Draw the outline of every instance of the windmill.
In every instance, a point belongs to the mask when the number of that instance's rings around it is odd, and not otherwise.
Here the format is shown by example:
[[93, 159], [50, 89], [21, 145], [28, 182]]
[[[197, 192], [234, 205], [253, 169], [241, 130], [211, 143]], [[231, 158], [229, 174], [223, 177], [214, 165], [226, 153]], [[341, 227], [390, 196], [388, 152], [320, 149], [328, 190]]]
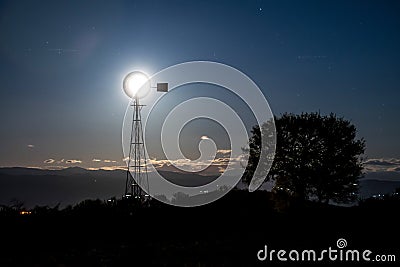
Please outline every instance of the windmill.
[[[146, 149], [143, 134], [143, 128], [141, 114], [141, 110], [145, 105], [140, 104], [139, 100], [148, 94], [151, 88], [149, 79], [147, 75], [140, 71], [134, 71], [125, 76], [123, 83], [124, 92], [133, 100], [129, 107], [133, 109], [132, 118], [132, 122], [130, 135], [129, 152], [127, 160], [127, 167], [125, 187], [124, 198], [128, 199], [132, 199], [139, 202], [143, 202], [149, 198], [149, 186]], [[160, 92], [168, 92], [168, 83], [158, 83], [156, 89]]]

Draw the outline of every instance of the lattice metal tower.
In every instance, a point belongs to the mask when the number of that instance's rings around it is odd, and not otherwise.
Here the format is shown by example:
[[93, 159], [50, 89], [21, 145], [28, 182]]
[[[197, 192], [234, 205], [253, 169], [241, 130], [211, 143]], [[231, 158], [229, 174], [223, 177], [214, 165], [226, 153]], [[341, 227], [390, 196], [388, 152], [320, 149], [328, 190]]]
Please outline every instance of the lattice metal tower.
[[127, 166], [127, 171], [125, 193], [125, 198], [131, 198], [142, 201], [146, 200], [149, 196], [140, 186], [144, 187], [147, 192], [149, 192], [149, 188], [147, 167], [147, 163], [146, 152], [144, 142], [142, 125], [141, 114], [141, 110], [144, 105], [139, 105], [139, 99], [136, 95], [131, 106], [133, 107], [132, 126], [131, 128], [130, 145]]

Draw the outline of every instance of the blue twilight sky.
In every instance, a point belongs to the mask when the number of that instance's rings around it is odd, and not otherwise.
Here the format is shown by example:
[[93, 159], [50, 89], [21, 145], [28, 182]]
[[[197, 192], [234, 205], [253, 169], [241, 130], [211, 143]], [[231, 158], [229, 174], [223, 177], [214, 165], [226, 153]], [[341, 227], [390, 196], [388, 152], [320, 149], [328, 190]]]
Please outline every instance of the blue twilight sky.
[[[332, 112], [351, 120], [358, 127], [359, 135], [367, 140], [367, 157], [400, 158], [400, 126], [398, 122], [400, 113], [400, 2], [396, 1], [0, 1], [0, 145], [0, 166], [46, 166], [53, 164], [89, 167], [122, 165], [121, 129], [124, 112], [128, 101], [121, 89], [122, 78], [129, 71], [139, 69], [151, 74], [171, 65], [191, 60], [212, 60], [230, 65], [244, 72], [258, 84], [268, 99], [274, 114], [320, 111], [324, 114]], [[206, 129], [193, 131], [200, 135], [206, 134]], [[193, 126], [200, 128], [207, 124], [203, 122]]]

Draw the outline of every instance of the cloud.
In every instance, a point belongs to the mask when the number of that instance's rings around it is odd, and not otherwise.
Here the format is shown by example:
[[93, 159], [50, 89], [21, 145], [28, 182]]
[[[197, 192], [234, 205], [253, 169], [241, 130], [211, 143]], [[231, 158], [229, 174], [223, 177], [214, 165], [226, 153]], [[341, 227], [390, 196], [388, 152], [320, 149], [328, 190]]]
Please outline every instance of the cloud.
[[190, 169], [194, 172], [200, 171], [206, 174], [219, 174], [225, 171], [225, 170], [230, 163], [233, 170], [238, 170], [243, 168], [243, 164], [245, 165], [243, 161], [243, 156], [229, 157], [231, 150], [221, 150], [221, 155], [223, 151], [226, 155], [223, 157], [216, 157], [209, 165], [207, 161], [192, 161], [189, 159], [177, 159], [173, 160], [161, 159], [157, 159], [153, 158], [149, 160], [149, 163], [153, 165], [157, 170], [170, 171], [180, 171], [181, 168]]
[[393, 171], [400, 171], [400, 159], [394, 158], [380, 158], [376, 159], [369, 159], [364, 162], [364, 168], [366, 172], [372, 172]]
[[53, 159], [48, 159], [43, 162], [46, 164], [51, 164], [55, 162], [55, 160]]
[[384, 159], [370, 159], [366, 161], [365, 160], [365, 164], [371, 165], [388, 166], [392, 166], [398, 164], [395, 159], [388, 159], [390, 160]]
[[223, 150], [225, 149], [223, 149], [217, 150], [217, 153], [225, 154], [229, 154], [233, 151], [229, 149]]
[[105, 166], [99, 169], [104, 170], [110, 170], [108, 171], [117, 170], [127, 170], [127, 167], [125, 166]]
[[69, 164], [79, 164], [83, 162], [80, 160], [73, 159], [67, 160], [63, 159], [59, 160], [56, 160], [51, 158], [44, 161], [45, 164], [51, 164], [55, 163], [60, 164], [64, 163]]
[[68, 168], [64, 166], [54, 165], [49, 165], [51, 166], [47, 166], [41, 169], [48, 170], [60, 170]]
[[70, 160], [66, 160], [65, 163], [68, 164], [79, 164], [83, 162], [81, 160], [71, 159]]
[[106, 163], [115, 163], [118, 161], [112, 160], [107, 160], [109, 159], [103, 161]]
[[226, 164], [227, 165], [230, 161], [231, 159], [227, 157], [223, 158], [218, 158], [214, 159], [214, 163], [217, 163], [217, 165], [222, 165]]
[[127, 170], [127, 167], [125, 166], [104, 166], [100, 167], [91, 167], [86, 169], [89, 170], [104, 170], [108, 171], [119, 170]]
[[94, 158], [93, 160], [92, 158], [92, 162], [97, 162], [112, 163], [117, 163], [117, 162], [116, 160], [104, 159], [106, 160], [98, 159]]

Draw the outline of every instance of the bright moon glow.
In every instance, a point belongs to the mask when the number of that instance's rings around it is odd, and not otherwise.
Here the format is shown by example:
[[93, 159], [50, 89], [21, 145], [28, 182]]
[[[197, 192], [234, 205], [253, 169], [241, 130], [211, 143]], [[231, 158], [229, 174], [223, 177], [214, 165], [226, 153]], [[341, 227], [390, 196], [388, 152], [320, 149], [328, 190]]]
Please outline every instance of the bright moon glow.
[[141, 98], [147, 94], [150, 88], [149, 84], [149, 80], [148, 76], [144, 73], [139, 71], [136, 71], [129, 73], [125, 78], [123, 83], [123, 87], [124, 91], [130, 98], [137, 97]]

